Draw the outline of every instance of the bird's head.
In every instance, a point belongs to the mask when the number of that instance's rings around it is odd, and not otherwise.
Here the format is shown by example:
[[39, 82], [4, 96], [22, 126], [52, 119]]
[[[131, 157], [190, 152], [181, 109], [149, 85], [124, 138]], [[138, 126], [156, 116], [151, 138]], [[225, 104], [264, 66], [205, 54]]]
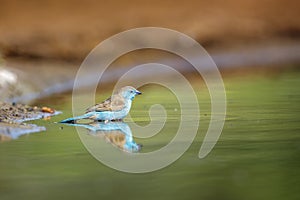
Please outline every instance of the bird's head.
[[128, 86], [121, 88], [119, 92], [119, 94], [123, 96], [126, 100], [127, 99], [133, 100], [136, 95], [138, 95], [142, 94], [142, 93], [133, 87], [129, 86]]

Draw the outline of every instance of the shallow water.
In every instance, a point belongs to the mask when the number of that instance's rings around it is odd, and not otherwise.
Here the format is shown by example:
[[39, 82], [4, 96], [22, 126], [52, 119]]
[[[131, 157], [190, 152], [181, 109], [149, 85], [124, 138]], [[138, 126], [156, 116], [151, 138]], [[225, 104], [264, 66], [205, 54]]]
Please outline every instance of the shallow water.
[[[299, 122], [300, 112], [299, 102], [300, 98], [300, 71], [292, 71], [278, 74], [246, 75], [242, 77], [225, 77], [228, 104], [227, 119], [222, 135], [211, 153], [205, 159], [199, 159], [198, 154], [209, 120], [209, 96], [205, 87], [200, 83], [195, 83], [195, 88], [201, 89], [198, 95], [201, 111], [201, 120], [198, 133], [192, 145], [181, 158], [169, 166], [156, 172], [141, 174], [129, 174], [116, 171], [105, 166], [92, 157], [83, 146], [74, 127], [52, 123], [71, 116], [71, 95], [60, 95], [38, 102], [63, 111], [62, 115], [54, 117], [48, 121], [34, 121], [39, 125], [47, 127], [47, 131], [23, 136], [16, 140], [0, 144], [0, 199], [52, 199], [56, 198], [81, 199], [85, 198], [142, 199], [271, 199], [299, 199], [298, 189], [300, 181], [299, 169], [300, 165], [300, 126]], [[143, 89], [144, 95], [136, 99], [132, 108], [131, 115], [134, 121], [141, 125], [149, 124], [148, 110], [153, 103], [161, 103], [166, 109], [168, 116], [168, 120], [165, 127], [160, 133], [149, 139], [133, 138], [138, 143], [144, 144], [141, 152], [148, 152], [159, 148], [167, 144], [172, 138], [177, 130], [180, 113], [177, 102], [174, 96], [161, 88], [155, 87], [149, 87]], [[100, 100], [109, 95], [105, 94], [96, 98]], [[131, 126], [131, 122], [125, 121]], [[139, 135], [133, 131], [133, 135]]]

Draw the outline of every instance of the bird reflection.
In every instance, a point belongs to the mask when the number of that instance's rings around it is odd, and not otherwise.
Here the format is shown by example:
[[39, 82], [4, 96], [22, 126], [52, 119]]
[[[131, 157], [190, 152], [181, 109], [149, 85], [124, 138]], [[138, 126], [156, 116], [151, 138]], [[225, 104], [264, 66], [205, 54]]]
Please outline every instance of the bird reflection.
[[108, 142], [120, 149], [124, 151], [132, 153], [139, 152], [141, 149], [142, 145], [136, 143], [133, 139], [132, 133], [130, 128], [127, 123], [121, 121], [117, 121], [115, 122], [111, 121], [111, 122], [104, 123], [106, 122], [94, 122], [87, 124], [82, 124], [78, 123], [72, 124], [68, 124], [66, 125], [77, 126], [86, 128], [91, 131], [89, 132], [92, 134], [98, 137], [103, 138]]

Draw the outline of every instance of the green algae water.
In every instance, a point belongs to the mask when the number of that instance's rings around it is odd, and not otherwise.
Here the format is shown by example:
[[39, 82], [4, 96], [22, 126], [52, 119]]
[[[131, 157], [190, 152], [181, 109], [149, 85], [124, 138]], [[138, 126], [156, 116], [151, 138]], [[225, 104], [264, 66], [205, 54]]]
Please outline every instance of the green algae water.
[[[102, 198], [115, 199], [256, 199], [299, 199], [300, 168], [300, 71], [287, 71], [282, 73], [270, 74], [252, 74], [235, 77], [229, 76], [224, 78], [227, 96], [227, 115], [225, 125], [220, 139], [209, 155], [203, 159], [198, 159], [198, 153], [207, 129], [210, 117], [210, 98], [205, 86], [201, 83], [195, 82], [194, 87], [199, 91], [198, 96], [201, 113], [201, 119], [198, 133], [193, 143], [180, 159], [167, 167], [154, 172], [143, 174], [130, 174], [117, 171], [104, 165], [92, 157], [83, 146], [74, 127], [53, 123], [71, 116], [71, 95], [58, 95], [40, 102], [63, 112], [64, 113], [49, 120], [34, 121], [39, 125], [47, 127], [47, 131], [23, 136], [16, 140], [0, 143], [0, 199], [98, 199]], [[149, 152], [163, 147], [174, 137], [180, 120], [180, 110], [176, 97], [165, 89], [158, 87], [144, 87], [142, 96], [135, 99], [130, 115], [138, 125], [147, 125], [150, 119], [148, 112], [151, 105], [160, 104], [165, 107], [168, 117], [165, 127], [156, 135], [147, 139], [135, 138], [135, 142], [143, 144], [141, 152]], [[97, 100], [104, 100], [110, 94], [98, 95]], [[133, 122], [127, 122], [129, 126]]]

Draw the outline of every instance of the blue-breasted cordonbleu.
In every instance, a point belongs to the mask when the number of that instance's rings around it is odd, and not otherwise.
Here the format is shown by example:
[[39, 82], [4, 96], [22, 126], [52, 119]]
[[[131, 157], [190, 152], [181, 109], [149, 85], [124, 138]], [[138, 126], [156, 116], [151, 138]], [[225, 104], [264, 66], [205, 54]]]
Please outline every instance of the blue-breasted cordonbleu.
[[75, 117], [66, 119], [61, 121], [60, 123], [74, 123], [78, 120], [83, 119], [90, 119], [100, 121], [108, 121], [121, 120], [125, 117], [126, 117], [130, 110], [132, 102], [135, 96], [138, 95], [142, 94], [142, 93], [133, 87], [129, 86], [127, 86], [122, 88], [115, 93], [110, 97], [104, 101], [93, 106], [87, 109], [85, 114]]

